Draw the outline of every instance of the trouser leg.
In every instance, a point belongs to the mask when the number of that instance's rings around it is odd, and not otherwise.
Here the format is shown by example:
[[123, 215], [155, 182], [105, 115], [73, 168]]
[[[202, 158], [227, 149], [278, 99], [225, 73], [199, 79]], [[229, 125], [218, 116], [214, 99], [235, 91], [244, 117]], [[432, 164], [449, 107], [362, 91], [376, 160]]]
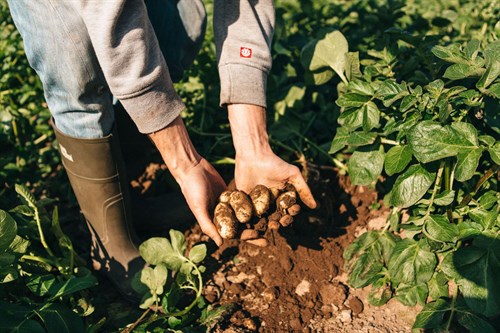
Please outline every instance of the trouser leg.
[[55, 123], [54, 127], [63, 163], [83, 214], [88, 223], [93, 237], [92, 256], [96, 268], [103, 270], [125, 296], [134, 296], [130, 284], [133, 274], [142, 268], [144, 264], [134, 243], [134, 233], [130, 227], [131, 215], [129, 211], [128, 190], [122, 170], [121, 155], [117, 141], [117, 137], [112, 134], [114, 123], [114, 114], [111, 95], [93, 49], [83, 21], [73, 9], [70, 1], [28, 0], [11, 0], [9, 4], [14, 21], [23, 38], [27, 57], [31, 65], [40, 77], [44, 88], [45, 97]]

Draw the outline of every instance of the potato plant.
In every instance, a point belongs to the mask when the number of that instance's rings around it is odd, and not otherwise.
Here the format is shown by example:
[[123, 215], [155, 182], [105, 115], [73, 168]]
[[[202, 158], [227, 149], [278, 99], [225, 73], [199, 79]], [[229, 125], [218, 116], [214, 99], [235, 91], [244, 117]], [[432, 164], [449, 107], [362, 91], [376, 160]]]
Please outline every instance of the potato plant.
[[[383, 200], [391, 210], [384, 230], [367, 232], [354, 241], [344, 252], [345, 265], [351, 285], [359, 288], [372, 285], [368, 299], [372, 304], [381, 305], [394, 297], [407, 306], [422, 305], [413, 328], [448, 332], [458, 325], [472, 332], [496, 332], [487, 319], [500, 315], [500, 289], [495, 280], [500, 273], [500, 196], [498, 190], [498, 172], [500, 168], [500, 123], [500, 41], [497, 34], [485, 28], [484, 38], [457, 42], [424, 35], [413, 35], [401, 29], [388, 30], [384, 46], [378, 50], [370, 50], [365, 58], [359, 60], [359, 54], [348, 50], [348, 42], [340, 31], [332, 31], [306, 45], [302, 52], [302, 62], [318, 84], [326, 84], [336, 73], [340, 79], [336, 103], [341, 109], [336, 132], [329, 151], [330, 155], [342, 152], [349, 155], [347, 168], [352, 184], [372, 186], [378, 182], [390, 189]], [[415, 67], [406, 80], [398, 76], [406, 70], [409, 61]]]
[[202, 273], [206, 270], [201, 263], [206, 255], [207, 249], [205, 244], [199, 244], [192, 247], [186, 256], [186, 243], [184, 235], [180, 231], [170, 230], [170, 239], [158, 237], [151, 238], [141, 244], [139, 250], [141, 255], [148, 265], [135, 276], [133, 287], [139, 294], [143, 295], [140, 307], [145, 310], [142, 316], [134, 323], [126, 327], [124, 332], [148, 332], [156, 330], [194, 331], [202, 327], [210, 327], [227, 309], [222, 306], [215, 308], [206, 304], [202, 295], [203, 285]]
[[24, 203], [7, 212], [0, 209], [0, 283], [2, 298], [0, 302], [0, 328], [2, 332], [87, 332], [87, 329], [98, 331], [104, 322], [85, 323], [85, 319], [95, 311], [93, 305], [83, 292], [97, 284], [97, 280], [85, 266], [84, 262], [75, 254], [71, 241], [60, 229], [57, 207], [50, 218], [45, 208], [50, 201], [37, 201], [25, 187], [17, 185], [16, 190]]

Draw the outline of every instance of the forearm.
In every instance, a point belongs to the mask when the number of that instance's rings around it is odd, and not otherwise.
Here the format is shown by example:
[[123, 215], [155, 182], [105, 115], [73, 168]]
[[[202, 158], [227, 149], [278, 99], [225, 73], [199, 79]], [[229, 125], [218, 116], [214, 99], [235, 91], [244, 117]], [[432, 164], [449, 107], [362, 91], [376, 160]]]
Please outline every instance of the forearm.
[[269, 139], [266, 124], [266, 109], [260, 106], [243, 104], [232, 104], [228, 106], [228, 113], [232, 136], [237, 158], [257, 158], [264, 155], [273, 153], [269, 144]]
[[175, 120], [162, 130], [149, 134], [148, 135], [159, 151], [168, 168], [174, 177], [178, 182], [182, 182], [183, 176], [191, 169], [195, 166], [200, 163], [201, 157], [196, 150], [190, 139], [182, 118], [179, 115]]

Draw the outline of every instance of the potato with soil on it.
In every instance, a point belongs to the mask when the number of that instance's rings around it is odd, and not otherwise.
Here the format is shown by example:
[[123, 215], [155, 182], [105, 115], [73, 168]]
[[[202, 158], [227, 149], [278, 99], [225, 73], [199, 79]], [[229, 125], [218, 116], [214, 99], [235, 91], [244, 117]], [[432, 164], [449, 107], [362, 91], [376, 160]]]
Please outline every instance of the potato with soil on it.
[[270, 205], [271, 201], [271, 195], [270, 191], [266, 186], [262, 185], [256, 185], [253, 189], [249, 194], [251, 200], [254, 207], [255, 214], [260, 217], [269, 210]]
[[214, 214], [214, 223], [218, 231], [222, 238], [227, 239], [232, 239], [236, 237], [238, 229], [238, 223], [231, 207], [229, 204], [220, 202], [216, 207]]
[[219, 197], [219, 202], [225, 203], [229, 203], [229, 199], [232, 192], [233, 191], [227, 190], [223, 192], [222, 192]]
[[284, 227], [286, 227], [293, 223], [293, 217], [290, 215], [286, 214], [284, 215], [283, 215], [279, 221], [280, 224]]
[[300, 205], [296, 203], [287, 209], [287, 213], [292, 216], [295, 216], [299, 214], [301, 210], [301, 206]]
[[278, 209], [282, 211], [284, 211], [297, 203], [297, 196], [296, 192], [292, 191], [286, 191], [278, 196], [276, 204]]
[[233, 210], [237, 219], [241, 223], [248, 223], [252, 216], [253, 211], [253, 207], [251, 202], [247, 195], [244, 192], [236, 190], [238, 191], [233, 191], [230, 195], [229, 199], [229, 203]]

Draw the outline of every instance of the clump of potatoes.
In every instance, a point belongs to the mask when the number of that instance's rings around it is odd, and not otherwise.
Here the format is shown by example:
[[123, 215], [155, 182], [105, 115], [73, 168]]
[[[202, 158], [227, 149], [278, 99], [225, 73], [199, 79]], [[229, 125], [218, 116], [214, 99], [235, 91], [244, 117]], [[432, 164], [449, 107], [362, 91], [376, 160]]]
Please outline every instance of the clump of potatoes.
[[239, 238], [257, 246], [267, 246], [268, 241], [260, 235], [267, 230], [277, 230], [282, 227], [287, 227], [291, 225], [295, 216], [300, 212], [301, 208], [297, 199], [297, 193], [293, 185], [287, 184], [283, 190], [272, 188], [268, 188], [263, 185], [257, 185], [247, 195], [245, 192], [237, 190], [223, 192], [219, 197], [219, 202], [216, 207], [214, 213], [214, 223], [223, 239], [230, 239]]

